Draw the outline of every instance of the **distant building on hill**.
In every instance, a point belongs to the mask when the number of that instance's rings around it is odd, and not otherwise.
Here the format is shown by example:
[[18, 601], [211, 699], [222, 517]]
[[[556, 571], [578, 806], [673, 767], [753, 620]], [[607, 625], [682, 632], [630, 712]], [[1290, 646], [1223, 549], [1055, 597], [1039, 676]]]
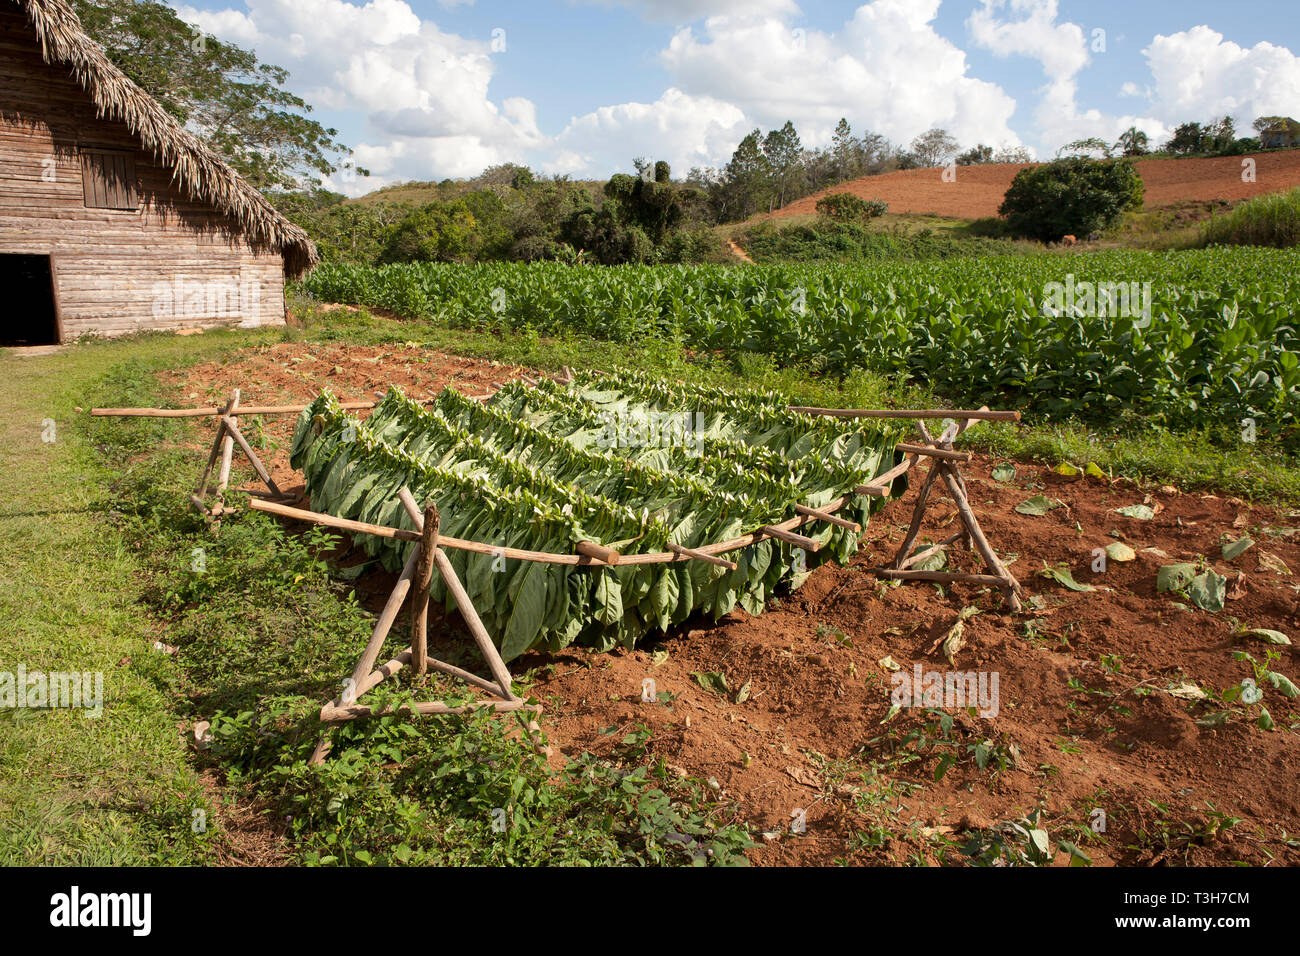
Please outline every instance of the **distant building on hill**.
[[1267, 117], [1257, 121], [1256, 125], [1262, 147], [1266, 149], [1293, 148], [1300, 145], [1300, 123], [1289, 117]]

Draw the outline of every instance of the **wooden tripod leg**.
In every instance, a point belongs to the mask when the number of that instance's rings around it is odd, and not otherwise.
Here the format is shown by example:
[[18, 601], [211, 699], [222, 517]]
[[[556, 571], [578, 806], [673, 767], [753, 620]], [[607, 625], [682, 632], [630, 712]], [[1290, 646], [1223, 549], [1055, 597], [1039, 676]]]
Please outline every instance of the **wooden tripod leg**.
[[281, 491], [275, 484], [268, 471], [237, 426], [236, 419], [230, 416], [223, 416], [222, 421], [226, 426], [229, 433], [238, 444], [254, 468], [259, 477], [276, 496], [283, 496]]
[[439, 511], [434, 503], [428, 502], [425, 508], [422, 525], [422, 539], [419, 559], [417, 563], [411, 609], [412, 621], [411, 664], [414, 671], [419, 674], [427, 673], [427, 633], [430, 590], [435, 566], [434, 557], [437, 550], [438, 533], [440, 522]]
[[919, 534], [929, 495], [933, 486], [939, 475], [939, 468], [940, 462], [935, 461], [930, 464], [929, 472], [919, 492], [908, 531], [891, 565], [894, 570], [902, 568]]
[[[500, 689], [503, 700], [519, 700], [513, 693], [511, 677], [496, 647], [471, 602], [443, 549], [439, 548], [433, 551], [434, 562], [470, 631], [472, 636]], [[412, 493], [404, 486], [399, 492], [399, 499], [414, 523], [422, 530], [424, 521]]]
[[238, 422], [235, 413], [238, 408], [240, 396], [240, 389], [234, 389], [231, 400], [227, 405], [227, 411], [222, 417], [222, 422], [227, 428], [221, 444], [221, 463], [218, 478], [217, 496], [224, 505], [224, 493], [228, 485], [232, 466], [234, 441], [229, 428]]
[[[217, 431], [205, 468], [192, 497], [197, 497], [201, 500], [206, 495], [208, 482], [219, 455], [221, 455], [226, 437], [226, 427], [224, 421], [219, 420]], [[223, 418], [233, 406], [233, 400], [228, 400], [221, 413]]]
[[340, 703], [349, 704], [355, 701], [358, 687], [373, 669], [384, 642], [408, 594], [421, 551], [420, 545], [416, 544], [403, 569], [381, 613], [366, 647], [352, 674], [348, 692], [341, 696]]
[[986, 539], [962, 488], [955, 468], [949, 462], [939, 462], [935, 466], [941, 473], [978, 552], [994, 575], [1002, 581], [1002, 590], [1013, 613], [1017, 613], [1022, 609], [1019, 595], [1020, 587], [1019, 582], [1012, 576], [993, 550]]

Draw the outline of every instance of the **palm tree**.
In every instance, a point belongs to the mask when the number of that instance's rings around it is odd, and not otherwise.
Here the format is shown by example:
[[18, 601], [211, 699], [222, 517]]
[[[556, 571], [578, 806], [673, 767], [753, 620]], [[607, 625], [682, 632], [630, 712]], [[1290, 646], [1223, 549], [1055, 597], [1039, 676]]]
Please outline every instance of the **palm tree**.
[[1122, 134], [1116, 144], [1116, 148], [1121, 150], [1124, 157], [1142, 156], [1148, 152], [1149, 139], [1146, 133], [1135, 127], [1131, 127]]

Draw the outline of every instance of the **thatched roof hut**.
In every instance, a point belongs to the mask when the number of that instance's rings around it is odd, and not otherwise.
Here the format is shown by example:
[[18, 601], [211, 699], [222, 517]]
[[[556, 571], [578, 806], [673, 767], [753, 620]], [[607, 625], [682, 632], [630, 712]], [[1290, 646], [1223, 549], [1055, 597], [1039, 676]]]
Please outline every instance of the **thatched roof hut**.
[[[227, 324], [256, 325], [283, 322], [283, 279], [298, 277], [317, 263], [317, 251], [305, 233], [109, 61], [103, 50], [87, 36], [66, 0], [0, 0], [0, 280], [26, 281], [31, 288], [31, 309], [42, 311], [42, 278], [47, 271], [57, 341], [88, 332], [113, 334], [141, 329]], [[0, 319], [0, 341], [29, 341], [29, 328], [14, 336]]]

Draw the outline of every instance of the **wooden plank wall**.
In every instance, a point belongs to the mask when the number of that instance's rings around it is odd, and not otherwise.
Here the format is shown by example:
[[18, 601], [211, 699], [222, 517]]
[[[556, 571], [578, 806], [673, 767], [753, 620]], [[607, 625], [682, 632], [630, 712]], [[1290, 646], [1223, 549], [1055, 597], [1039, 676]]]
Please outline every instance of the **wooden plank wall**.
[[[0, 252], [54, 255], [64, 337], [233, 324], [249, 327], [284, 323], [283, 262], [278, 252], [250, 246], [232, 220], [205, 203], [196, 201], [171, 181], [173, 175], [140, 146], [124, 123], [99, 118], [90, 97], [64, 68], [51, 67], [42, 60], [36, 35], [16, 8], [0, 6]], [[83, 191], [81, 147], [133, 151], [139, 206], [133, 210], [87, 208]]]

